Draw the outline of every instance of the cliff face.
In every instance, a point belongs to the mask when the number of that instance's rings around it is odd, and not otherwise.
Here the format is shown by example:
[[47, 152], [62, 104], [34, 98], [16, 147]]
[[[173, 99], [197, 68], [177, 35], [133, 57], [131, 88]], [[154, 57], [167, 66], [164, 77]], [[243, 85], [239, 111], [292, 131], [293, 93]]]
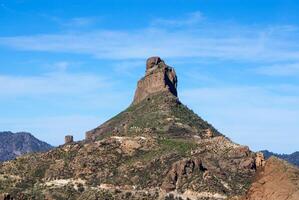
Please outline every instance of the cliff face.
[[177, 97], [177, 77], [174, 69], [173, 68], [166, 65], [163, 60], [162, 60], [158, 57], [152, 57], [147, 60], [145, 77], [142, 78], [138, 83], [134, 99], [133, 104], [137, 104], [139, 103], [147, 97], [153, 94], [164, 91], [172, 94]]

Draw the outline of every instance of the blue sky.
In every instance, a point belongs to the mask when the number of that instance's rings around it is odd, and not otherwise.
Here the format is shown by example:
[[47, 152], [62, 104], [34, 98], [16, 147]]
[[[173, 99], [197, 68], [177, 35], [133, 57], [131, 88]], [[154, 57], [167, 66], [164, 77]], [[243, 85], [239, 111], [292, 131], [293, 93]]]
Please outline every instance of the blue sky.
[[159, 54], [169, 66], [174, 66], [179, 77], [179, 98], [197, 113], [212, 124], [220, 131], [236, 142], [247, 145], [254, 150], [267, 149], [281, 153], [288, 153], [298, 150], [299, 130], [299, 1], [277, 0], [228, 0], [224, 1], [210, 0], [150, 0], [68, 1], [0, 0], [0, 130], [29, 131], [39, 138], [55, 145], [63, 144], [64, 135], [73, 134], [77, 140], [83, 139], [85, 132], [99, 125], [128, 106], [132, 100], [137, 80], [144, 74], [146, 57]]

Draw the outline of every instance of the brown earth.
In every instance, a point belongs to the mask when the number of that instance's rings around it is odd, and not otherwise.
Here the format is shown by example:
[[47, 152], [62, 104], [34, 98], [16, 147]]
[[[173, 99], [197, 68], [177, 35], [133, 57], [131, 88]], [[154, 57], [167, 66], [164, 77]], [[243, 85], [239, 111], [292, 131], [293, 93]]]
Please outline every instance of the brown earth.
[[299, 169], [284, 161], [275, 157], [270, 157], [267, 161], [264, 167], [257, 172], [256, 179], [251, 186], [246, 196], [246, 200], [299, 200]]

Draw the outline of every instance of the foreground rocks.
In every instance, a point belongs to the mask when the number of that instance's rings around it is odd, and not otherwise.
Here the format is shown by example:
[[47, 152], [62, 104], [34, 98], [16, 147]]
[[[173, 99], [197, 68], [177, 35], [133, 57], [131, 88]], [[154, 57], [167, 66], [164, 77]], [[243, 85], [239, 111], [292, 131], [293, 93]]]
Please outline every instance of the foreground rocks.
[[272, 158], [268, 159], [264, 167], [260, 169], [256, 175], [256, 179], [250, 188], [246, 196], [246, 200], [299, 200], [299, 169], [286, 162], [275, 157], [270, 157]]
[[[237, 154], [243, 147], [221, 136], [210, 139], [201, 140], [197, 138], [187, 139], [164, 138], [154, 134], [143, 134], [139, 136], [112, 136], [95, 142], [83, 143], [71, 143], [45, 153], [32, 156], [26, 156], [0, 165], [0, 191], [22, 199], [30, 199], [34, 195], [41, 199], [65, 199], [70, 196], [74, 199], [90, 199], [85, 197], [95, 192], [100, 198], [111, 197], [107, 199], [167, 199], [167, 197], [181, 197], [193, 199], [198, 196], [205, 197], [221, 197], [221, 199], [231, 197], [239, 197], [246, 192], [255, 173], [254, 162], [255, 154], [249, 151]], [[217, 148], [220, 143], [224, 144], [221, 149]]]

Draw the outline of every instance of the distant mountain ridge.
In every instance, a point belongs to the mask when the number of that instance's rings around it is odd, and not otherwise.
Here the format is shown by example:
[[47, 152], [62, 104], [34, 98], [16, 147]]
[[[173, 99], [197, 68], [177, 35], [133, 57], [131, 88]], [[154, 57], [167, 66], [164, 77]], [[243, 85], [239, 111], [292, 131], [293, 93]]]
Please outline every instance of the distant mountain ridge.
[[43, 152], [53, 148], [53, 147], [45, 142], [41, 141], [36, 138], [31, 134], [26, 132], [21, 132], [15, 133], [8, 131], [4, 132], [0, 132], [0, 162], [14, 159], [18, 156], [28, 153], [35, 152]]
[[267, 159], [272, 156], [275, 156], [281, 159], [288, 161], [288, 162], [293, 164], [299, 167], [299, 151], [297, 151], [291, 154], [279, 154], [271, 152], [267, 150], [264, 150], [262, 151], [266, 159]]

